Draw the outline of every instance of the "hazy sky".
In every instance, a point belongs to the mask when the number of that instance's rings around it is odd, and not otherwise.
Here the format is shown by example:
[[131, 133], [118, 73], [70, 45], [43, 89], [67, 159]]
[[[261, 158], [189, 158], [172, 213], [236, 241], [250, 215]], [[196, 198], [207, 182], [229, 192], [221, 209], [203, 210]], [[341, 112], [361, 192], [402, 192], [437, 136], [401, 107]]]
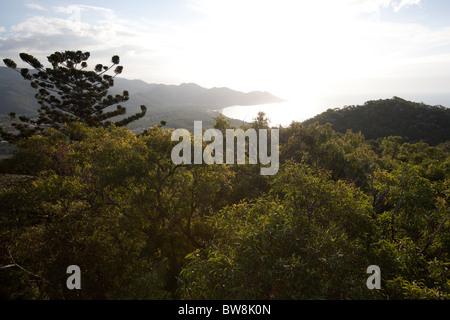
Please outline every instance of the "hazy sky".
[[109, 62], [112, 55], [118, 54], [124, 67], [123, 77], [133, 79], [139, 78], [149, 82], [172, 84], [194, 82], [206, 87], [228, 87], [243, 91], [266, 90], [285, 98], [334, 92], [447, 92], [450, 88], [450, 1], [446, 0], [228, 0], [60, 1], [19, 0], [15, 1], [3, 1], [0, 16], [0, 58], [11, 58], [19, 63], [19, 52], [27, 52], [46, 62], [45, 57], [55, 51], [80, 50], [91, 52], [90, 65]]

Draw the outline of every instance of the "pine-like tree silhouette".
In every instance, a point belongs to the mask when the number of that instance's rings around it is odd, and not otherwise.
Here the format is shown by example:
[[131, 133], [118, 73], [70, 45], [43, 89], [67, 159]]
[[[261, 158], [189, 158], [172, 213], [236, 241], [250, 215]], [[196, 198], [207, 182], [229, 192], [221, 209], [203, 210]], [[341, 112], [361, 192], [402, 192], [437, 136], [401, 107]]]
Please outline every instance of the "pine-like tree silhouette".
[[[14, 142], [21, 138], [44, 132], [49, 127], [62, 130], [65, 123], [76, 122], [81, 122], [93, 127], [109, 126], [113, 123], [109, 119], [126, 114], [126, 109], [120, 103], [129, 100], [129, 94], [126, 90], [121, 94], [114, 95], [108, 94], [108, 89], [114, 85], [114, 78], [123, 71], [123, 67], [119, 66], [120, 58], [116, 55], [112, 57], [111, 65], [107, 66], [98, 63], [92, 71], [87, 70], [90, 53], [79, 51], [66, 51], [64, 52], [56, 52], [47, 57], [52, 66], [51, 68], [46, 68], [34, 57], [26, 53], [21, 53], [20, 58], [34, 69], [31, 73], [28, 68], [18, 69], [16, 63], [10, 59], [3, 59], [6, 66], [15, 70], [21, 74], [23, 78], [29, 81], [31, 85], [37, 92], [35, 96], [40, 105], [38, 118], [34, 120], [24, 116], [16, 117], [16, 113], [10, 113], [11, 118], [20, 120], [20, 122], [13, 122], [12, 126], [19, 131], [19, 134], [13, 134], [0, 127], [0, 134], [2, 138], [10, 142]], [[144, 116], [147, 108], [141, 104], [141, 112], [115, 122], [115, 126], [124, 126]], [[117, 105], [115, 110], [110, 111], [106, 108]], [[113, 68], [114, 76], [106, 73]]]

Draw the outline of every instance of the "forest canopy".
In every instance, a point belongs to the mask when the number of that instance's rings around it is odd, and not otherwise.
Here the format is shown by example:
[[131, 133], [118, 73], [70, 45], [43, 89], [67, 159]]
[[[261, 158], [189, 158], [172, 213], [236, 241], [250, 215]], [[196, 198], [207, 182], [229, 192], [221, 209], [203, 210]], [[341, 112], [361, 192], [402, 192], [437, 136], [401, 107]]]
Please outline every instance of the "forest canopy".
[[[170, 158], [172, 146], [171, 131], [155, 126], [139, 137], [124, 127], [89, 127], [85, 124], [73, 123], [66, 126], [66, 133], [78, 139], [68, 140], [66, 135], [54, 129], [22, 140], [12, 158], [1, 161], [0, 219], [1, 255], [1, 298], [6, 299], [232, 299], [448, 299], [450, 286], [448, 264], [450, 243], [449, 202], [449, 151], [423, 143], [402, 143], [400, 139], [390, 137], [368, 142], [360, 133], [337, 133], [328, 125], [306, 125], [295, 123], [281, 131], [280, 170], [276, 176], [260, 176], [258, 166], [240, 165], [174, 165]], [[77, 264], [82, 270], [83, 289], [70, 291], [66, 287], [66, 267]], [[382, 290], [368, 290], [366, 268], [374, 263], [382, 269]], [[222, 118], [219, 125], [226, 125]]]
[[[172, 130], [156, 125], [137, 135], [120, 124], [75, 120], [57, 122], [14, 139], [15, 148], [12, 157], [0, 161], [0, 299], [361, 299], [450, 299], [449, 251], [450, 247], [450, 173], [449, 142], [438, 134], [434, 145], [396, 135], [368, 138], [359, 130], [338, 131], [330, 124], [292, 122], [287, 128], [279, 128], [279, 172], [272, 176], [259, 175], [261, 164], [251, 165], [173, 164], [171, 151], [177, 143], [171, 139]], [[81, 290], [71, 290], [66, 286], [68, 265], [80, 267], [82, 278]], [[381, 268], [381, 289], [372, 290], [367, 287], [367, 268], [373, 264]], [[271, 130], [268, 119], [261, 112], [254, 121], [240, 127]], [[223, 132], [232, 127], [228, 119], [220, 115], [212, 126]], [[96, 75], [106, 69], [99, 66], [91, 76], [101, 81]], [[125, 93], [116, 100], [106, 97], [105, 104], [127, 97]], [[29, 57], [25, 57], [39, 69], [40, 65]], [[415, 105], [405, 105], [405, 114]], [[329, 111], [325, 116], [341, 114]], [[103, 119], [100, 111], [97, 120]]]
[[400, 136], [407, 142], [413, 143], [422, 141], [431, 145], [435, 145], [446, 142], [450, 136], [450, 109], [442, 106], [432, 106], [421, 103], [407, 101], [398, 97], [394, 97], [391, 99], [368, 101], [362, 105], [358, 106], [347, 106], [343, 108], [330, 109], [304, 122], [306, 124], [312, 124], [316, 122], [323, 124], [330, 123], [334, 130], [344, 133], [350, 128], [355, 132], [361, 131], [367, 139], [374, 139], [391, 136]]

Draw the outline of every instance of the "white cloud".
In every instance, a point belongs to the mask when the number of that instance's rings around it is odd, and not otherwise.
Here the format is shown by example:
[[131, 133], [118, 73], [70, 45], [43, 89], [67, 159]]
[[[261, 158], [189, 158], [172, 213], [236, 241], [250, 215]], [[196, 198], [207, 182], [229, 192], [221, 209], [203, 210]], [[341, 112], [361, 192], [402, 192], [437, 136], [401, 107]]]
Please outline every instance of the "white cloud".
[[62, 29], [64, 29], [66, 25], [66, 20], [58, 18], [48, 18], [41, 16], [36, 16], [28, 19], [18, 24], [11, 27], [11, 31], [16, 32], [16, 38], [32, 36], [33, 35], [49, 35], [62, 34]]
[[[203, 18], [187, 24], [178, 21], [156, 20], [137, 18], [133, 21], [123, 19], [111, 9], [84, 5], [63, 7], [53, 7], [53, 16], [38, 16], [30, 18], [10, 28], [7, 39], [2, 39], [0, 44], [2, 52], [28, 52], [44, 58], [50, 53], [57, 50], [83, 50], [92, 52], [91, 65], [96, 61], [103, 64], [114, 54], [119, 54], [125, 69], [123, 76], [164, 83], [197, 82], [204, 86], [228, 86], [242, 91], [267, 90], [287, 98], [288, 92], [307, 92], [313, 96], [317, 90], [372, 90], [371, 86], [389, 87], [391, 79], [396, 79], [396, 85], [403, 83], [399, 79], [420, 79], [421, 74], [428, 78], [428, 87], [432, 77], [450, 73], [443, 65], [450, 65], [450, 28], [432, 28], [418, 24], [388, 23], [378, 19], [377, 12], [383, 9], [399, 10], [421, 2], [416, 0], [343, 0], [299, 1], [239, 0], [217, 1], [196, 0], [191, 2], [191, 8], [203, 14]], [[378, 82], [369, 79], [384, 79]]]
[[69, 15], [76, 14], [80, 14], [83, 12], [92, 11], [96, 11], [97, 13], [101, 13], [102, 17], [106, 19], [112, 20], [116, 18], [116, 16], [113, 10], [107, 8], [95, 6], [83, 5], [70, 5], [65, 7], [61, 6], [53, 7], [54, 12], [59, 13], [64, 13]]
[[[430, 57], [441, 51], [450, 51], [450, 30], [433, 28], [413, 23], [385, 22], [379, 17], [381, 10], [401, 10], [410, 5], [421, 4], [416, 0], [403, 1], [385, 0], [342, 0], [291, 1], [287, 0], [271, 1], [262, 0], [248, 1], [231, 0], [227, 1], [194, 0], [191, 7], [205, 15], [205, 21], [192, 30], [186, 29], [184, 40], [188, 49], [183, 52], [192, 63], [183, 65], [186, 73], [213, 80], [215, 74], [234, 81], [246, 89], [251, 85], [264, 89], [277, 88], [282, 96], [284, 92], [310, 92], [326, 90], [333, 90], [337, 87], [341, 90], [375, 90], [368, 82], [356, 81], [357, 86], [346, 86], [344, 82], [349, 79], [361, 79], [417, 76], [440, 71], [435, 67], [442, 61], [431, 64]], [[390, 82], [386, 81], [384, 85], [388, 87]], [[450, 58], [443, 55], [442, 60]]]
[[414, 5], [419, 5], [421, 2], [421, 0], [344, 0], [344, 6], [351, 8], [357, 12], [377, 12], [382, 9], [386, 9], [390, 7], [394, 9], [394, 11], [398, 11], [409, 6]]
[[416, 5], [420, 4], [421, 0], [400, 0], [402, 1], [393, 4], [394, 9], [395, 11], [399, 11], [400, 9], [405, 8], [412, 5]]
[[37, 4], [32, 3], [28, 3], [26, 4], [25, 5], [25, 6], [31, 9], [41, 11], [47, 11], [47, 9]]
[[174, 50], [177, 45], [173, 37], [166, 36], [167, 32], [174, 32], [170, 25], [143, 19], [137, 19], [133, 21], [121, 19], [111, 9], [89, 6], [53, 7], [53, 15], [37, 16], [31, 17], [9, 28], [9, 32], [6, 38], [0, 38], [0, 55], [14, 59], [21, 52], [27, 52], [37, 57], [44, 64], [47, 56], [54, 51], [75, 50], [91, 51], [89, 65], [93, 66], [97, 63], [108, 63], [113, 55], [118, 54], [125, 68], [124, 75], [134, 78], [138, 78], [166, 83], [173, 83], [178, 81], [175, 75], [176, 71], [170, 72]]
[[[11, 27], [15, 39], [23, 39], [30, 38], [34, 35], [48, 36], [53, 35], [67, 35], [67, 37], [72, 37], [74, 43], [79, 43], [82, 45], [85, 39], [95, 39], [99, 41], [99, 46], [104, 45], [108, 37], [112, 40], [121, 34], [125, 33], [130, 30], [122, 24], [111, 9], [84, 5], [71, 5], [66, 7], [53, 7], [53, 12], [57, 14], [56, 16], [34, 16], [26, 20]], [[88, 14], [93, 12], [93, 16]]]

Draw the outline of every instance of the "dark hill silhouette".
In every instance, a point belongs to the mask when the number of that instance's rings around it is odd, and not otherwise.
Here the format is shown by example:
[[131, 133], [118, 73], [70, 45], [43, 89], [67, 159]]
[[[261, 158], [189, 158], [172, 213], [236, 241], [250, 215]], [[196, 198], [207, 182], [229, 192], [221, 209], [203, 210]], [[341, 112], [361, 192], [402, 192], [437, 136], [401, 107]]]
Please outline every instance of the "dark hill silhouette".
[[422, 141], [431, 145], [435, 145], [448, 141], [450, 136], [450, 109], [440, 106], [432, 106], [421, 103], [407, 101], [398, 97], [394, 97], [391, 99], [368, 101], [364, 105], [354, 106], [349, 106], [339, 109], [330, 109], [304, 122], [305, 125], [317, 122], [323, 124], [330, 123], [333, 129], [339, 132], [345, 132], [349, 129], [355, 132], [360, 132], [368, 139], [375, 139], [390, 136], [399, 136], [403, 137], [404, 141], [412, 143]]

